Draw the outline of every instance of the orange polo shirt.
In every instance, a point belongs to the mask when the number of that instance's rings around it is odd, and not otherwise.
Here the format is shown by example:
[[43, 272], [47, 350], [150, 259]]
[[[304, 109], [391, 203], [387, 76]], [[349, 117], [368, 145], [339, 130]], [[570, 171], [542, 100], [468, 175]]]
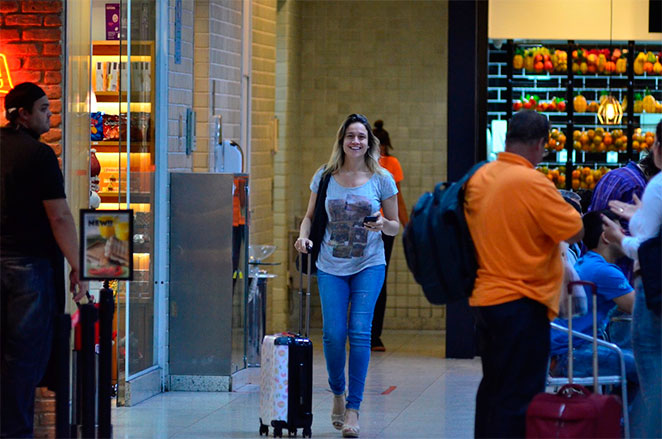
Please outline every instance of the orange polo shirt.
[[558, 315], [559, 297], [562, 280], [562, 265], [558, 243], [577, 234], [582, 229], [582, 220], [577, 211], [563, 200], [555, 186], [524, 157], [508, 152], [501, 152], [495, 161], [482, 166], [467, 183], [465, 198], [465, 215], [477, 252], [478, 271], [473, 293], [469, 300], [470, 306], [487, 306], [500, 304], [527, 297], [547, 305], [550, 321]]

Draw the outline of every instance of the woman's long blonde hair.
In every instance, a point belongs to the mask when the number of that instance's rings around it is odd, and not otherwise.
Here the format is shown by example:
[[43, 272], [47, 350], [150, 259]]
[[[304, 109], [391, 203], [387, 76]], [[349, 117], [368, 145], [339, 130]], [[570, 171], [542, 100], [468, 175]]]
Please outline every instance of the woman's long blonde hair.
[[343, 149], [343, 143], [347, 128], [354, 123], [360, 123], [366, 128], [368, 135], [368, 149], [364, 156], [366, 165], [371, 172], [385, 175], [387, 171], [379, 164], [380, 153], [379, 140], [373, 133], [370, 124], [365, 116], [358, 114], [350, 114], [339, 128], [330, 158], [325, 166], [324, 175], [330, 173], [332, 174], [340, 170], [344, 162], [345, 155]]

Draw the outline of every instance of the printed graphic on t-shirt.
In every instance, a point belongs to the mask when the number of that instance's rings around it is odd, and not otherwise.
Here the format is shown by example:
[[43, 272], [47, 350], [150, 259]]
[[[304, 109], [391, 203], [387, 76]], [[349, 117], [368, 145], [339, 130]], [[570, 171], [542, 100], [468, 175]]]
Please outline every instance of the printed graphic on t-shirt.
[[330, 231], [330, 239], [328, 244], [332, 249], [332, 256], [339, 258], [343, 258], [362, 257], [368, 241], [368, 231], [363, 226], [363, 218], [371, 214], [371, 201], [366, 197], [350, 194], [344, 199], [336, 199], [328, 200], [329, 218], [328, 227]]

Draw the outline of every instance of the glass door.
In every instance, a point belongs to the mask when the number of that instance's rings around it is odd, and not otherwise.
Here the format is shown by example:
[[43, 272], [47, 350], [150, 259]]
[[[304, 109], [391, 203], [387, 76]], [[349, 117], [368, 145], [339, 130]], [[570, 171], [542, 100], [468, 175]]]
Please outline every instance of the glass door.
[[126, 205], [134, 211], [134, 274], [133, 281], [125, 285], [123, 309], [119, 313], [124, 315], [124, 355], [126, 377], [127, 381], [148, 370], [156, 365], [154, 337], [155, 308], [154, 293], [154, 258], [155, 165], [154, 118], [155, 94], [155, 1], [123, 0], [120, 4], [123, 22], [128, 24], [120, 42], [121, 70], [120, 86], [122, 103], [126, 105], [121, 109], [120, 130], [121, 140], [126, 139], [124, 145], [120, 145], [120, 154], [126, 161], [123, 167], [126, 171], [124, 184], [118, 185], [121, 203], [126, 196]]
[[155, 346], [155, 281], [154, 277], [156, 188], [155, 183], [156, 160], [155, 139], [155, 1], [124, 0], [119, 3], [108, 3], [104, 0], [93, 0], [92, 14], [93, 18], [91, 77], [93, 97], [91, 120], [91, 146], [100, 168], [98, 184], [99, 209], [132, 209], [134, 213], [134, 234], [132, 238], [134, 247], [133, 278], [132, 282], [115, 282], [110, 285], [115, 292], [116, 306], [116, 353], [113, 377], [118, 385], [118, 405], [132, 404], [125, 400], [125, 384], [156, 368], [158, 361]]

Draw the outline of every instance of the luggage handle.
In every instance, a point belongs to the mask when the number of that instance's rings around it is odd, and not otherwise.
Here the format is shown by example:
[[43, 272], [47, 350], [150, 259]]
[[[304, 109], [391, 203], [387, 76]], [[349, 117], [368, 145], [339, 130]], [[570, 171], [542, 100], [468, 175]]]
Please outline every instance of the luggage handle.
[[[309, 334], [310, 316], [310, 305], [311, 277], [312, 245], [306, 244], [307, 253], [300, 252], [300, 260], [306, 259], [307, 267], [307, 286], [305, 294], [305, 316], [304, 313], [304, 302], [303, 279], [303, 267], [300, 267], [299, 274], [299, 318], [298, 333], [299, 335], [307, 338]], [[304, 326], [305, 328], [305, 332], [303, 332]]]
[[[593, 369], [593, 385], [595, 393], [602, 393], [598, 385], [598, 364], [597, 341], [597, 286], [594, 282], [580, 280], [568, 282], [568, 309], [572, 309], [572, 290], [575, 285], [587, 286], [591, 289], [592, 301], [593, 335], [592, 347], [593, 353], [592, 357]], [[571, 316], [568, 320], [568, 378], [571, 385], [573, 384], [573, 359], [572, 322], [573, 318]]]

